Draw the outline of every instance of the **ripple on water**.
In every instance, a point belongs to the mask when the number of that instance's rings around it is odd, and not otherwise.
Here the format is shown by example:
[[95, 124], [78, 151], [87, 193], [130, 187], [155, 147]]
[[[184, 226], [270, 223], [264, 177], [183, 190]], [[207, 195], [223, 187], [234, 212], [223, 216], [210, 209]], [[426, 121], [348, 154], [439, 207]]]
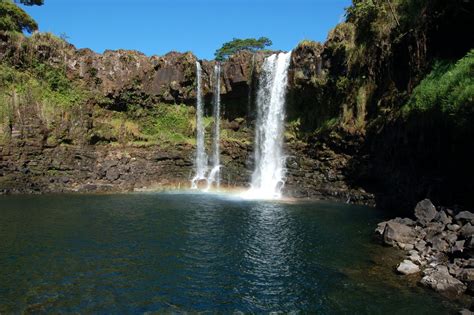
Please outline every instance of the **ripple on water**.
[[200, 311], [227, 313], [237, 311], [249, 312], [290, 311], [329, 313], [390, 313], [401, 310], [414, 313], [446, 313], [460, 306], [455, 303], [444, 300], [417, 286], [405, 286], [402, 281], [395, 284], [390, 268], [383, 267], [375, 260], [385, 249], [371, 242], [372, 228], [386, 215], [374, 209], [322, 202], [273, 201], [243, 200], [233, 195], [186, 193], [157, 193], [110, 195], [0, 196], [0, 271], [0, 313], [37, 312], [124, 313]]

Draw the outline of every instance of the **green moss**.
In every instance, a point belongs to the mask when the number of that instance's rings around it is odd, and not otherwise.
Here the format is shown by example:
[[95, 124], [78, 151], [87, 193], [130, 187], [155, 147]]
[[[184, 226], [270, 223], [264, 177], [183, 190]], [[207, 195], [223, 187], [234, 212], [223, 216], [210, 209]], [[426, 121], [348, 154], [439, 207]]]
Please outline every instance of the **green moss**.
[[425, 112], [435, 110], [440, 112], [446, 116], [452, 118], [458, 123], [463, 124], [468, 123], [468, 118], [473, 116], [474, 112], [474, 50], [471, 50], [467, 55], [456, 63], [452, 64], [445, 62], [437, 62], [434, 66], [432, 72], [415, 88], [411, 97], [407, 104], [401, 109], [406, 116], [413, 112]]

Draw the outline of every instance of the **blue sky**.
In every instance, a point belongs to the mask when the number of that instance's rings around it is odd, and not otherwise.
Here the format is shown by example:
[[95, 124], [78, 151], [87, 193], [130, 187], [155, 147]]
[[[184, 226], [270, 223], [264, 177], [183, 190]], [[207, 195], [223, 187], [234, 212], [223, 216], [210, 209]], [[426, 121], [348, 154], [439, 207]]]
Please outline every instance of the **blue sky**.
[[273, 41], [273, 49], [289, 50], [295, 47], [300, 40], [307, 39], [324, 41], [329, 30], [344, 19], [344, 9], [350, 5], [351, 0], [46, 0], [42, 7], [25, 7], [26, 11], [36, 19], [42, 31], [59, 35], [63, 33], [69, 37], [69, 41], [79, 48], [90, 48], [97, 52], [102, 52], [106, 49], [133, 49], [141, 51], [148, 55], [156, 54], [161, 55], [173, 50], [182, 52], [190, 50], [200, 58], [213, 59], [214, 52], [225, 42], [234, 38], [242, 38], [266, 36]]

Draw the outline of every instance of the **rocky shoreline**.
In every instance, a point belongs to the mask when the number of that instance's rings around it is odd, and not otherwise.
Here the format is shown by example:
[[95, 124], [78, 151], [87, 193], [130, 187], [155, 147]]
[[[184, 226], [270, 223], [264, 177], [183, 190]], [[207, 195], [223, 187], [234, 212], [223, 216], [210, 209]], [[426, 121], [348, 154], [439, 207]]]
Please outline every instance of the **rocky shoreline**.
[[458, 297], [464, 294], [474, 296], [474, 213], [455, 208], [435, 207], [429, 199], [424, 199], [417, 204], [414, 210], [414, 219], [397, 217], [391, 220], [379, 223], [375, 231], [384, 244], [399, 248], [406, 252], [406, 257], [396, 268], [399, 273], [403, 275], [419, 274], [421, 276], [420, 283], [448, 297]]

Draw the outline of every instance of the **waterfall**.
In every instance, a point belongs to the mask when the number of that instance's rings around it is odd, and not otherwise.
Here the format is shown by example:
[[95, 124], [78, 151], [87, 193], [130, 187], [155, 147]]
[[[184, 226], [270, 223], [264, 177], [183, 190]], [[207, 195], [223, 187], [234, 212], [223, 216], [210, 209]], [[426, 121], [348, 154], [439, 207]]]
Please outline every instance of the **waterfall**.
[[221, 67], [219, 63], [216, 63], [214, 70], [214, 87], [213, 110], [214, 125], [213, 136], [213, 143], [212, 147], [213, 153], [212, 158], [213, 166], [211, 171], [208, 177], [208, 185], [207, 189], [209, 189], [214, 182], [217, 188], [220, 186], [220, 167], [221, 169], [220, 160], [220, 115], [221, 117], [220, 110], [221, 112], [220, 103], [220, 81]]
[[201, 72], [202, 74], [201, 64], [196, 60], [197, 90], [196, 117], [196, 128], [197, 132], [196, 137], [195, 175], [192, 181], [192, 188], [197, 190], [199, 181], [206, 179], [206, 175], [208, 168], [208, 164], [207, 155], [205, 149], [205, 132], [203, 120], [203, 107], [204, 105], [201, 86], [202, 82]]
[[255, 168], [252, 177], [251, 188], [242, 195], [246, 198], [265, 199], [276, 199], [281, 197], [281, 191], [285, 182], [285, 157], [283, 151], [286, 88], [288, 80], [287, 74], [291, 58], [291, 52], [276, 54], [265, 59], [263, 66], [262, 73], [259, 79], [259, 86], [257, 96], [257, 113], [254, 155], [255, 161]]

